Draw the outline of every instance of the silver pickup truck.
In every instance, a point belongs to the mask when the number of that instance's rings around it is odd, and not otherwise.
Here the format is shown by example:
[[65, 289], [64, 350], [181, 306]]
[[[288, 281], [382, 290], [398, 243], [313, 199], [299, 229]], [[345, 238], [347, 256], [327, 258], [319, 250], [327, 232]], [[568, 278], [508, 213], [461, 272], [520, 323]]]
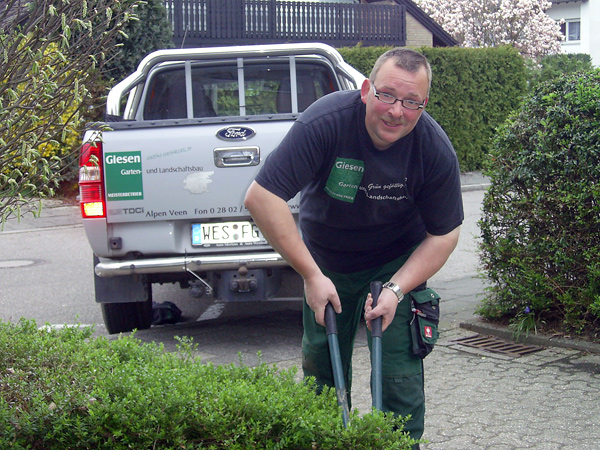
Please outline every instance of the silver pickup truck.
[[[152, 283], [178, 283], [195, 297], [224, 302], [298, 298], [302, 295], [302, 280], [266, 242], [243, 205], [245, 193], [267, 155], [274, 150], [300, 113], [318, 98], [333, 91], [359, 88], [365, 77], [347, 64], [336, 50], [324, 44], [282, 44], [157, 51], [144, 58], [136, 71], [114, 87], [107, 98], [106, 122], [93, 124], [86, 131], [80, 157], [80, 199], [84, 227], [94, 254], [95, 297], [101, 306], [108, 333], [116, 333], [151, 327], [152, 320]], [[299, 207], [295, 198], [289, 204], [293, 212]]]

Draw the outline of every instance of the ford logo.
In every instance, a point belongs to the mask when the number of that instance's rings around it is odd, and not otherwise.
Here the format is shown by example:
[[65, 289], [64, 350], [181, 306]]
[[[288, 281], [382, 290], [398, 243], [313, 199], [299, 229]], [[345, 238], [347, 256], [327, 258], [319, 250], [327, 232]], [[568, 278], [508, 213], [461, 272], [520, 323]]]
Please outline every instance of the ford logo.
[[222, 140], [233, 141], [245, 140], [249, 139], [257, 133], [254, 130], [248, 127], [240, 126], [230, 126], [221, 129], [217, 131], [216, 136]]

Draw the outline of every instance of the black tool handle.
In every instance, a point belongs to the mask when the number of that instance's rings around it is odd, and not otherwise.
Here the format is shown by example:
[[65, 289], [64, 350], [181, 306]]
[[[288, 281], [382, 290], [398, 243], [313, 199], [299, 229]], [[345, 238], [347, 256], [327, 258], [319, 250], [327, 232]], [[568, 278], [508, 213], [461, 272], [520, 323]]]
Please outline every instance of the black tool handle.
[[337, 329], [336, 316], [335, 311], [331, 303], [328, 302], [325, 309], [325, 319], [326, 331], [327, 335], [333, 334], [337, 334]]
[[[373, 309], [377, 306], [378, 299], [382, 290], [382, 283], [379, 281], [373, 281], [370, 285], [371, 294], [373, 299], [372, 305]], [[371, 333], [372, 337], [382, 337], [382, 317], [380, 316], [371, 322]]]

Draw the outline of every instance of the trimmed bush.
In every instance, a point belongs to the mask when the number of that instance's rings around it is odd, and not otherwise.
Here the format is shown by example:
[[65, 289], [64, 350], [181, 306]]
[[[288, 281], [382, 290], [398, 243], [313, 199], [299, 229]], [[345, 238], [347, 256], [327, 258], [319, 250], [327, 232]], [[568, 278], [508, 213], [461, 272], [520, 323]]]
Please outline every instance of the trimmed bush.
[[338, 449], [410, 449], [414, 441], [401, 431], [403, 420], [378, 412], [361, 417], [354, 411], [348, 428], [344, 428], [333, 389], [316, 396], [314, 383], [296, 383], [295, 370], [279, 371], [274, 365], [249, 368], [244, 366], [203, 364], [193, 356], [193, 346], [189, 339], [180, 338], [179, 353], [166, 353], [158, 344], [142, 344], [131, 336], [114, 340], [91, 337], [92, 330], [86, 328], [38, 329], [34, 322], [22, 320], [19, 324], [0, 323], [0, 448], [62, 450], [67, 448], [120, 450], [125, 449], [296, 449], [301, 450]]
[[491, 284], [479, 313], [490, 319], [510, 319], [516, 332], [529, 332], [544, 324], [548, 327], [561, 327], [576, 333], [596, 333], [600, 324], [600, 69], [594, 71], [567, 76], [538, 86], [516, 114], [502, 127], [497, 136], [487, 166], [492, 185], [485, 195], [480, 225], [482, 235], [481, 258], [485, 272]]

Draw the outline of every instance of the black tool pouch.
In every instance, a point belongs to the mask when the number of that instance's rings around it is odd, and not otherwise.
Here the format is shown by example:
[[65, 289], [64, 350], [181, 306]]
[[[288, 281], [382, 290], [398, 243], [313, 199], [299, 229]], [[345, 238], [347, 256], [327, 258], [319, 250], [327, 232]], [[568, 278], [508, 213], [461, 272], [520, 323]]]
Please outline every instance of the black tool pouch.
[[438, 328], [440, 315], [439, 302], [440, 298], [438, 294], [430, 288], [425, 289], [417, 292], [411, 292], [411, 308], [413, 315], [410, 324], [413, 354], [418, 357], [425, 358], [433, 349], [439, 335]]

